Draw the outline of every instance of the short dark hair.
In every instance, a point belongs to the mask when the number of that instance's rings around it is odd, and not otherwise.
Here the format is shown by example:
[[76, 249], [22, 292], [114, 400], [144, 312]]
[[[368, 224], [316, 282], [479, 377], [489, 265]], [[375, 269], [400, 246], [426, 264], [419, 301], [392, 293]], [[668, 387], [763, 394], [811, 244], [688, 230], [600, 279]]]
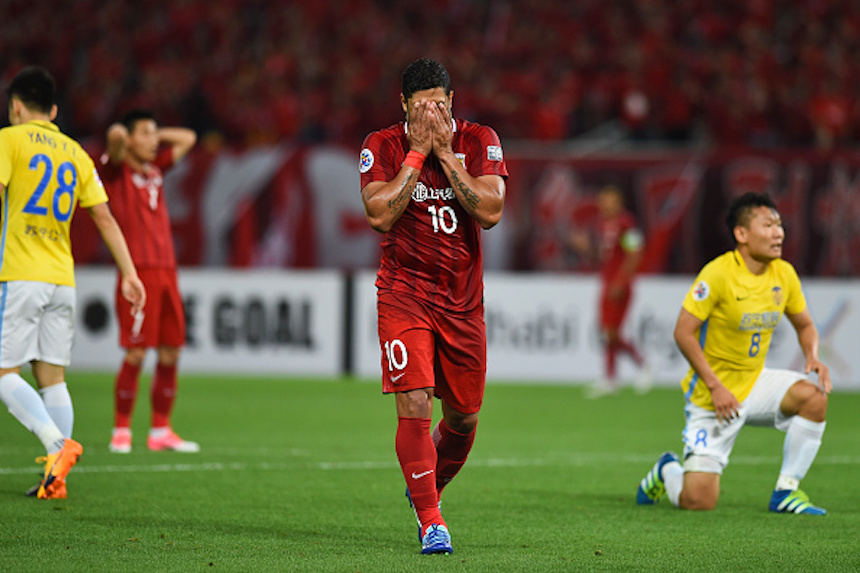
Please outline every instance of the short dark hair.
[[747, 192], [735, 198], [730, 204], [726, 216], [726, 224], [733, 241], [735, 241], [734, 236], [734, 229], [738, 226], [747, 226], [752, 216], [751, 212], [754, 208], [763, 207], [768, 207], [776, 212], [777, 208], [774, 202], [769, 195], [762, 193]]
[[407, 66], [403, 72], [402, 77], [402, 94], [408, 100], [415, 92], [442, 87], [444, 90], [445, 94], [449, 96], [451, 90], [450, 83], [450, 77], [444, 66], [440, 63], [434, 60], [427, 58], [421, 58], [414, 61]]
[[133, 109], [126, 113], [120, 122], [125, 126], [129, 133], [133, 132], [138, 121], [147, 120], [156, 121], [154, 115], [151, 111], [144, 109]]
[[30, 110], [42, 113], [50, 113], [55, 103], [55, 93], [56, 89], [55, 82], [52, 76], [46, 69], [36, 66], [30, 66], [22, 69], [16, 74], [7, 88], [6, 93], [10, 102], [14, 97], [19, 100]]

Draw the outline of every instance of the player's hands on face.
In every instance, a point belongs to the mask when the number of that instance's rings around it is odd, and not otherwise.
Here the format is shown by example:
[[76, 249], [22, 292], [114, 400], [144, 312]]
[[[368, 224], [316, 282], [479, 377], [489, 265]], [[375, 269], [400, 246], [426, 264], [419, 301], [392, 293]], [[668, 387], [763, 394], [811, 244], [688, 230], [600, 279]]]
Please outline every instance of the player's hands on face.
[[407, 140], [409, 143], [410, 149], [421, 153], [426, 156], [431, 153], [433, 145], [433, 124], [430, 116], [432, 103], [426, 100], [418, 100], [413, 102], [409, 111], [407, 135]]
[[729, 422], [738, 416], [740, 405], [735, 396], [724, 386], [721, 384], [711, 391], [713, 403], [718, 420], [722, 421]]
[[433, 152], [438, 156], [444, 153], [452, 152], [453, 129], [451, 113], [446, 102], [432, 102], [433, 111], [431, 118], [433, 125]]
[[807, 360], [805, 368], [805, 373], [815, 372], [818, 376], [818, 383], [819, 387], [825, 394], [829, 394], [832, 389], [832, 384], [829, 373], [829, 368], [816, 358], [812, 358]]

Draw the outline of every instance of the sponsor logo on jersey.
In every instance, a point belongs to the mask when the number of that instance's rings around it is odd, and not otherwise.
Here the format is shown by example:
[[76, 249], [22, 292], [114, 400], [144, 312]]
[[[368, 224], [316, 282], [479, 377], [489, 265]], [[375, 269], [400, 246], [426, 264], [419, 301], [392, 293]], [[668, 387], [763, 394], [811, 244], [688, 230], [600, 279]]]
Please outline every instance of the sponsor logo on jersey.
[[491, 145], [487, 147], [487, 159], [490, 161], [503, 161], [503, 155], [502, 148], [499, 146]]
[[412, 197], [413, 201], [420, 202], [427, 200], [445, 200], [447, 201], [455, 199], [455, 195], [453, 189], [449, 187], [442, 189], [430, 189], [423, 183], [419, 181], [413, 190]]
[[776, 312], [753, 313], [744, 313], [738, 330], [745, 331], [753, 331], [757, 332], [766, 331], [770, 331], [774, 329], [780, 320], [781, 316], [781, 312], [775, 311]]
[[359, 167], [360, 173], [365, 173], [373, 166], [374, 162], [374, 156], [371, 150], [367, 148], [363, 148], [360, 153], [360, 160]]
[[692, 298], [696, 301], [700, 302], [706, 300], [709, 296], [710, 292], [710, 288], [707, 282], [703, 281], [699, 281], [694, 287], [692, 291]]

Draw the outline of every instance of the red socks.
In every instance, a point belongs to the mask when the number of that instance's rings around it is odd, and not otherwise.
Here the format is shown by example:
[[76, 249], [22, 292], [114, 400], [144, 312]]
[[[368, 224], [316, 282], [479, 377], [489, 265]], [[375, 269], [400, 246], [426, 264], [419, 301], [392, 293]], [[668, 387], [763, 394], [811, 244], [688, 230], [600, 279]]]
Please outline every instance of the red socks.
[[398, 424], [395, 441], [395, 448], [415, 510], [421, 523], [422, 531], [428, 524], [444, 524], [438, 505], [439, 499], [434, 475], [437, 467], [437, 454], [430, 432], [431, 419], [398, 417]]
[[627, 353], [638, 366], [642, 366], [644, 362], [643, 358], [634, 345], [625, 339], [619, 339], [618, 340], [605, 346], [605, 369], [606, 377], [610, 380], [614, 380], [616, 375], [616, 359], [619, 353]]
[[473, 445], [476, 433], [476, 427], [468, 434], [461, 434], [450, 429], [441, 419], [431, 435], [436, 448], [438, 459], [436, 467], [436, 489], [440, 495], [445, 486], [450, 482], [463, 466]]
[[[151, 425], [155, 428], [170, 426], [170, 417], [175, 399], [177, 383], [177, 365], [168, 366], [158, 364], [153, 378], [151, 392], [152, 411]], [[134, 366], [124, 360], [115, 381], [115, 427], [130, 427], [131, 418], [135, 403], [139, 385], [139, 381], [142, 365]]]
[[170, 424], [170, 417], [175, 399], [177, 384], [177, 365], [168, 366], [157, 364], [152, 384], [151, 393], [152, 410], [151, 415], [151, 427], [156, 428], [168, 427]]
[[611, 381], [615, 380], [616, 374], [616, 359], [618, 348], [617, 343], [610, 343], [605, 346], [605, 374], [607, 379]]
[[475, 439], [476, 428], [466, 435], [453, 431], [441, 419], [431, 434], [430, 430], [431, 420], [422, 418], [407, 418], [399, 417], [395, 443], [396, 452], [417, 514], [423, 528], [430, 524], [444, 524], [438, 505], [441, 492], [460, 470], [466, 461]]
[[644, 361], [641, 355], [633, 344], [627, 340], [623, 339], [619, 339], [618, 343], [618, 349], [622, 351], [627, 353], [638, 366], [642, 365]]
[[117, 375], [115, 382], [115, 418], [114, 427], [130, 427], [131, 415], [134, 408], [138, 387], [141, 366], [134, 366], [123, 360], [122, 365]]

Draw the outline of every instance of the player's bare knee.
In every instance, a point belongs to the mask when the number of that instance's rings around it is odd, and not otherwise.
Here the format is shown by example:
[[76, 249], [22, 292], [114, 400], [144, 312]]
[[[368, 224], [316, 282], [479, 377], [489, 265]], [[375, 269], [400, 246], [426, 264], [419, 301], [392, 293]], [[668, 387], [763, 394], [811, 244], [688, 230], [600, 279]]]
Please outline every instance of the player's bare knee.
[[716, 508], [719, 495], [719, 489], [712, 484], [703, 482], [695, 482], [691, 483], [685, 481], [684, 487], [679, 497], [679, 508], [690, 510], [707, 511], [712, 510]]
[[826, 416], [828, 401], [828, 395], [817, 389], [807, 395], [798, 413], [800, 416], [815, 422], [821, 422], [825, 420]]
[[167, 346], [160, 346], [158, 349], [158, 364], [165, 366], [173, 366], [177, 364], [181, 350], [177, 347]]
[[686, 492], [682, 492], [679, 502], [679, 507], [686, 510], [699, 511], [711, 511], [715, 509], [717, 504], [717, 497], [699, 492], [688, 494]]
[[125, 362], [134, 367], [138, 367], [141, 366], [144, 360], [146, 352], [146, 348], [133, 347], [126, 350], [125, 358]]
[[684, 467], [686, 471], [684, 478], [683, 487], [679, 497], [679, 507], [683, 509], [696, 510], [712, 510], [716, 508], [720, 489], [720, 474], [722, 467], [718, 460], [708, 456], [700, 455], [691, 455], [685, 460]]
[[787, 415], [797, 415], [816, 422], [825, 421], [828, 399], [827, 394], [822, 391], [818, 386], [808, 380], [804, 380], [796, 383], [791, 387], [783, 400], [782, 407], [783, 413]]
[[432, 416], [433, 396], [432, 389], [425, 388], [396, 393], [396, 398], [398, 415], [402, 417], [413, 417], [426, 418]]
[[478, 413], [468, 414], [464, 414], [457, 412], [446, 412], [445, 419], [445, 424], [453, 431], [460, 434], [470, 434], [475, 430], [478, 420]]

